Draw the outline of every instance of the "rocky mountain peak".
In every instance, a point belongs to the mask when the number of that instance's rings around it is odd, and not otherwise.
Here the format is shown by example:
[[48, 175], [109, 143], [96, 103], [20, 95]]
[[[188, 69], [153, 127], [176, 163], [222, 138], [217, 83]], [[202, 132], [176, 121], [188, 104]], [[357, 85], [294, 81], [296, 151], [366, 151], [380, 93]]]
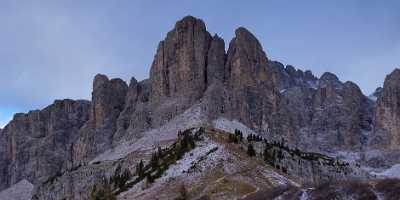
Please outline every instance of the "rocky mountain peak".
[[104, 85], [105, 85], [105, 82], [106, 84], [109, 80], [107, 76], [102, 74], [98, 74], [94, 77], [93, 84], [93, 90], [94, 90]]
[[327, 81], [332, 81], [336, 82], [339, 81], [338, 77], [334, 74], [330, 72], [325, 72], [325, 74], [324, 72], [320, 78], [320, 80]]
[[176, 32], [185, 34], [188, 30], [195, 30], [201, 32], [206, 32], [206, 27], [204, 22], [200, 19], [196, 18], [192, 16], [186, 16], [177, 22], [175, 26], [175, 30]]
[[210, 34], [207, 31], [203, 21], [194, 17], [188, 16], [177, 22], [173, 30], [168, 33], [166, 38], [159, 44], [150, 72], [150, 77], [152, 88], [151, 100], [154, 102], [158, 102], [164, 98], [172, 97], [187, 98], [191, 101], [198, 99], [206, 88], [207, 60], [208, 52], [212, 38]]
[[400, 82], [400, 69], [397, 69], [396, 67], [396, 69], [392, 71], [389, 75], [386, 76], [384, 83], [384, 88], [387, 87], [395, 86], [399, 84]]
[[368, 96], [371, 100], [376, 101], [379, 97], [381, 94], [383, 90], [383, 88], [381, 87], [377, 87], [379, 88], [376, 88], [374, 92]]
[[[230, 42], [226, 53], [224, 40], [217, 35], [211, 36], [202, 20], [188, 15], [176, 23], [174, 27], [159, 44], [151, 66], [149, 79], [138, 81], [132, 76], [129, 85], [120, 79], [110, 79], [105, 75], [99, 74], [94, 77], [91, 103], [87, 101], [58, 100], [45, 109], [32, 111], [26, 114], [16, 114], [14, 118], [0, 133], [0, 189], [4, 189], [20, 180], [26, 179], [36, 185], [38, 179], [55, 175], [59, 176], [43, 189], [39, 187], [38, 192], [45, 196], [56, 194], [63, 198], [77, 194], [85, 196], [91, 189], [94, 183], [98, 184], [103, 175], [112, 174], [117, 162], [131, 169], [142, 154], [150, 155], [150, 149], [170, 142], [176, 137], [176, 133], [186, 128], [199, 126], [244, 128], [253, 134], [263, 135], [272, 141], [284, 141], [286, 145], [310, 149], [322, 152], [357, 151], [364, 148], [369, 135], [373, 135], [377, 145], [382, 147], [397, 150], [400, 146], [400, 70], [396, 69], [386, 77], [384, 86], [377, 95], [378, 99], [376, 105], [366, 98], [356, 84], [349, 81], [342, 83], [334, 73], [326, 72], [318, 79], [309, 70], [304, 72], [291, 65], [284, 65], [277, 61], [270, 61], [257, 38], [248, 29], [241, 27], [235, 30], [235, 36]], [[82, 185], [82, 174], [86, 179]]]
[[138, 82], [135, 77], [132, 77], [129, 84], [129, 87], [131, 87], [137, 84]]
[[105, 124], [105, 120], [110, 117], [115, 116], [121, 111], [124, 105], [125, 98], [128, 86], [123, 80], [119, 79], [113, 79], [109, 80], [107, 76], [100, 74], [95, 76], [93, 83], [92, 102], [93, 102], [91, 119], [96, 123], [96, 127], [100, 127]]
[[267, 72], [268, 64], [268, 60], [265, 53], [256, 37], [246, 29], [242, 27], [235, 30], [235, 37], [231, 40], [227, 54], [227, 60], [225, 66], [225, 73], [229, 80], [231, 86], [235, 88], [239, 88], [249, 86], [254, 86], [261, 82], [266, 82], [269, 76]]
[[377, 145], [379, 147], [394, 149], [399, 149], [400, 147], [400, 88], [400, 70], [396, 68], [393, 72], [386, 76], [383, 88], [380, 93], [377, 99], [376, 111], [375, 118], [375, 139], [373, 145]]
[[232, 39], [231, 43], [233, 42], [236, 47], [240, 47], [238, 49], [243, 51], [243, 53], [247, 53], [250, 57], [250, 59], [254, 58], [254, 61], [264, 62], [266, 63], [268, 59], [261, 45], [258, 40], [250, 31], [243, 27], [240, 27], [235, 30], [235, 38]]
[[209, 85], [215, 81], [215, 80], [224, 81], [225, 74], [224, 73], [224, 68], [226, 56], [225, 49], [225, 43], [223, 39], [221, 38], [216, 34], [215, 34], [212, 39], [209, 51], [208, 50], [207, 61], [207, 69], [206, 67], [207, 74], [206, 79], [207, 85]]

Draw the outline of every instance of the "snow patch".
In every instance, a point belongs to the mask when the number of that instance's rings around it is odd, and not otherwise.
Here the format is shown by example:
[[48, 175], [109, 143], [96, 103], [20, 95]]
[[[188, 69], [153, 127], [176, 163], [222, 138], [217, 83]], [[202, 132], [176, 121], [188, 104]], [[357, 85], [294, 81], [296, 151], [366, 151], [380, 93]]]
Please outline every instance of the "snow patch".
[[313, 188], [306, 188], [308, 189], [304, 189], [300, 190], [302, 191], [301, 197], [300, 195], [300, 200], [309, 200], [310, 199], [309, 194], [309, 192], [307, 192], [313, 190]]
[[20, 181], [7, 189], [4, 190], [0, 192], [0, 200], [31, 200], [34, 187], [30, 182], [24, 179]]
[[385, 170], [381, 172], [371, 172], [371, 174], [378, 176], [385, 177], [396, 178], [400, 178], [400, 164], [396, 164], [394, 165], [388, 169]]
[[161, 180], [179, 176], [186, 172], [195, 164], [200, 161], [205, 156], [213, 149], [218, 148], [218, 145], [210, 141], [206, 141], [205, 143], [201, 143], [201, 144], [191, 151], [185, 154], [182, 159], [178, 160], [175, 165], [171, 165], [165, 173], [165, 176], [162, 177]]
[[251, 129], [240, 122], [236, 120], [232, 120], [232, 121], [222, 117], [215, 120], [213, 122], [213, 127], [228, 132], [234, 133], [235, 129], [242, 131], [243, 135], [246, 136], [250, 134], [256, 134], [256, 132]]
[[319, 81], [307, 81], [307, 83], [310, 89], [311, 88], [317, 90], [318, 89]]
[[327, 154], [330, 156], [334, 158], [336, 157], [342, 160], [352, 164], [356, 164], [361, 158], [361, 156], [359, 152], [345, 151], [338, 151], [337, 153], [333, 154]]
[[97, 161], [117, 160], [125, 157], [129, 154], [135, 151], [144, 151], [149, 150], [156, 149], [162, 141], [176, 140], [177, 136], [177, 132], [180, 130], [185, 130], [189, 128], [198, 127], [202, 125], [204, 120], [202, 114], [200, 105], [195, 105], [187, 110], [182, 114], [176, 117], [172, 120], [163, 126], [159, 128], [150, 130], [143, 133], [144, 136], [138, 140], [132, 141], [125, 141], [113, 148], [108, 150], [94, 158], [90, 163], [99, 162]]
[[301, 185], [287, 178], [272, 170], [263, 170], [262, 173], [264, 176], [272, 179], [271, 181], [276, 185], [293, 185], [297, 187], [301, 187], [299, 186]]
[[[226, 158], [225, 152], [223, 148], [212, 141], [208, 138], [205, 138], [204, 141], [198, 142], [196, 147], [191, 151], [184, 154], [182, 158], [178, 160], [175, 164], [170, 165], [168, 168], [160, 178], [156, 179], [154, 183], [149, 188], [143, 189], [145, 181], [140, 182], [131, 188], [127, 191], [119, 195], [119, 199], [134, 198], [141, 196], [147, 193], [151, 193], [153, 191], [157, 191], [157, 189], [168, 183], [175, 178], [185, 176], [190, 179], [194, 180], [196, 176], [202, 174], [190, 171], [191, 170], [192, 166], [196, 165], [196, 169], [200, 169], [202, 171], [209, 168], [213, 165], [217, 164], [219, 160]], [[212, 150], [218, 148], [216, 151], [209, 154]], [[189, 171], [191, 173], [186, 173]]]
[[377, 96], [376, 96], [373, 94], [372, 94], [368, 96], [368, 100], [369, 99], [375, 102], [377, 101]]

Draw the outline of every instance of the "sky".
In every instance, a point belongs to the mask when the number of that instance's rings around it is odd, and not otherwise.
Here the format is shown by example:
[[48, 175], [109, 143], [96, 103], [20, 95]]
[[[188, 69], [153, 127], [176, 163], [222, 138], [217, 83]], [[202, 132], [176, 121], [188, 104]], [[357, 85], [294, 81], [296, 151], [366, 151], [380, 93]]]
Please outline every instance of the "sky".
[[14, 113], [44, 108], [56, 99], [91, 99], [92, 78], [98, 73], [105, 74], [111, 78], [119, 77], [128, 82], [133, 75], [138, 81], [149, 77], [149, 70], [158, 44], [173, 27], [176, 21], [187, 15], [191, 15], [203, 19], [209, 32], [221, 36], [227, 45], [234, 35], [234, 30], [240, 26], [246, 27], [259, 39], [269, 59], [292, 65], [303, 70], [310, 69], [317, 77], [326, 71], [334, 72], [342, 81], [350, 80], [358, 84], [366, 95], [372, 93], [376, 87], [381, 86], [386, 75], [400, 65], [400, 1], [354, 0], [321, 1], [317, 0], [291, 1], [287, 0], [265, 1], [234, 1], [212, 0], [193, 1], [189, 0], [145, 0], [141, 1], [129, 0], [108, 1], [50, 0], [0, 0], [0, 127], [4, 126], [12, 117]]

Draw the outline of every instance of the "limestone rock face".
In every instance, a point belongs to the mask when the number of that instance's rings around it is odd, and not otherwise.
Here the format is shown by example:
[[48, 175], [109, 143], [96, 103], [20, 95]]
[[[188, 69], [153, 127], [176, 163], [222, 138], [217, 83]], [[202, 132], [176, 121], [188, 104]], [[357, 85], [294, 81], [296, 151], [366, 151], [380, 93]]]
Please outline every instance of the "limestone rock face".
[[88, 119], [89, 115], [90, 102], [84, 101], [62, 100], [56, 100], [53, 104], [42, 110], [32, 111], [26, 114], [16, 114], [11, 122], [5, 127], [0, 136], [0, 190], [23, 179], [26, 179], [33, 183], [38, 183], [38, 178], [51, 176], [64, 169], [68, 168], [72, 159], [72, 144], [79, 136], [79, 130]]
[[377, 102], [375, 116], [375, 128], [374, 139], [372, 145], [373, 146], [394, 150], [400, 149], [400, 69], [395, 69], [392, 73], [388, 75], [385, 79], [383, 88], [378, 97]]
[[368, 98], [372, 100], [373, 101], [377, 101], [377, 100], [382, 93], [383, 89], [382, 87], [378, 87], [373, 93], [368, 96]]
[[293, 134], [292, 119], [285, 114], [287, 110], [284, 106], [284, 102], [282, 97], [279, 93], [279, 87], [288, 82], [281, 68], [268, 61], [265, 53], [257, 39], [246, 28], [238, 28], [235, 32], [235, 36], [230, 43], [225, 64], [225, 73], [224, 77], [225, 85], [225, 92], [216, 92], [214, 93], [226, 94], [225, 101], [223, 108], [223, 114], [229, 118], [236, 119], [250, 127], [261, 132], [266, 132], [271, 135], [278, 133], [277, 135], [290, 138]]
[[[198, 106], [202, 116], [205, 115], [210, 125], [213, 120], [222, 117], [237, 120], [269, 139], [284, 140], [286, 144], [309, 150], [325, 151], [364, 150], [368, 144], [385, 149], [396, 150], [400, 149], [400, 70], [396, 70], [386, 78], [384, 88], [376, 92], [377, 102], [364, 96], [358, 86], [351, 82], [341, 82], [333, 73], [325, 73], [319, 78], [315, 77], [311, 71], [303, 71], [292, 66], [269, 60], [257, 38], [245, 28], [238, 27], [226, 53], [224, 40], [216, 35], [212, 37], [207, 30], [203, 21], [189, 16], [177, 22], [175, 26], [159, 44], [150, 71], [150, 78], [140, 81], [132, 77], [129, 86], [120, 79], [109, 79], [104, 75], [96, 75], [93, 82], [92, 102], [67, 100], [59, 101], [40, 111], [32, 111], [27, 114], [16, 114], [14, 118], [4, 129], [0, 130], [0, 190], [24, 178], [35, 184], [50, 176], [62, 172], [69, 178], [57, 180], [57, 192], [47, 195], [47, 191], [55, 191], [53, 185], [39, 186], [38, 193], [51, 199], [63, 190], [68, 194], [81, 193], [82, 199], [88, 195], [83, 193], [98, 179], [94, 176], [110, 173], [107, 165], [99, 169], [93, 169], [89, 161], [101, 153], [125, 141], [133, 142], [143, 137], [146, 131], [160, 127], [194, 106]], [[84, 187], [78, 186], [81, 175], [71, 171], [78, 168], [85, 172], [81, 176], [94, 177], [86, 181]]]
[[152, 113], [156, 111], [157, 106], [150, 105], [150, 97], [151, 87], [150, 83], [148, 79], [143, 81], [139, 82], [134, 78], [132, 78], [127, 92], [126, 99], [125, 107], [120, 114], [117, 121], [117, 130], [112, 141], [116, 142], [125, 137], [139, 137], [137, 134], [152, 127], [155, 123], [154, 121], [157, 116], [153, 117]]
[[152, 91], [151, 100], [157, 102], [166, 97], [181, 97], [188, 98], [192, 101], [200, 97], [206, 88], [206, 81], [207, 69], [206, 65], [208, 50], [212, 40], [211, 36], [207, 31], [203, 21], [190, 16], [188, 16], [177, 22], [174, 29], [168, 33], [164, 41], [160, 42], [150, 72], [150, 76]]
[[206, 80], [208, 86], [212, 84], [215, 80], [222, 81], [220, 82], [224, 81], [224, 68], [226, 56], [225, 51], [225, 45], [224, 40], [217, 35], [215, 35], [212, 39], [210, 47], [208, 52], [207, 59], [207, 65], [206, 69], [207, 73]]
[[114, 120], [117, 116], [122, 110], [124, 106], [125, 102], [125, 98], [128, 87], [125, 82], [120, 79], [114, 79], [110, 80], [104, 75], [99, 74], [95, 77], [93, 85], [93, 89], [92, 100], [93, 104], [92, 109], [91, 118], [95, 123], [95, 128], [100, 130], [103, 126], [108, 125], [107, 120]]
[[235, 32], [235, 38], [233, 38], [229, 45], [229, 48], [227, 54], [227, 60], [225, 66], [225, 78], [234, 89], [243, 88], [249, 86], [255, 87], [260, 85], [268, 80], [267, 68], [268, 60], [265, 53], [262, 48], [260, 44], [254, 35], [250, 33], [247, 29], [243, 28], [238, 28]]
[[91, 112], [88, 121], [80, 131], [80, 138], [74, 146], [74, 166], [79, 165], [83, 163], [97, 154], [111, 147], [112, 142], [112, 138], [116, 130], [116, 120], [123, 109], [125, 105], [125, 99], [128, 88], [125, 82], [120, 79], [113, 79], [109, 80], [105, 75], [98, 75], [94, 78], [93, 87]]
[[330, 73], [326, 73], [320, 78], [318, 88], [313, 98], [312, 112], [311, 133], [317, 136], [316, 138], [320, 139], [319, 144], [323, 144], [325, 149], [333, 148], [344, 149], [356, 149], [361, 148], [367, 142], [363, 135], [363, 132], [371, 131], [372, 127], [372, 102], [365, 97], [357, 85], [351, 82], [341, 83], [336, 76]]

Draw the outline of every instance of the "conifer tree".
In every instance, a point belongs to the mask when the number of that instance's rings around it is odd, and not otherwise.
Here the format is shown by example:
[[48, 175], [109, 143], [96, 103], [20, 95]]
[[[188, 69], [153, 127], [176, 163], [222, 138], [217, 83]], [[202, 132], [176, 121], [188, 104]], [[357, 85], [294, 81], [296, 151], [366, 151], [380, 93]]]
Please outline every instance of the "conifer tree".
[[250, 144], [252, 143], [248, 144], [248, 148], [247, 153], [250, 157], [256, 156], [256, 153], [252, 144]]

